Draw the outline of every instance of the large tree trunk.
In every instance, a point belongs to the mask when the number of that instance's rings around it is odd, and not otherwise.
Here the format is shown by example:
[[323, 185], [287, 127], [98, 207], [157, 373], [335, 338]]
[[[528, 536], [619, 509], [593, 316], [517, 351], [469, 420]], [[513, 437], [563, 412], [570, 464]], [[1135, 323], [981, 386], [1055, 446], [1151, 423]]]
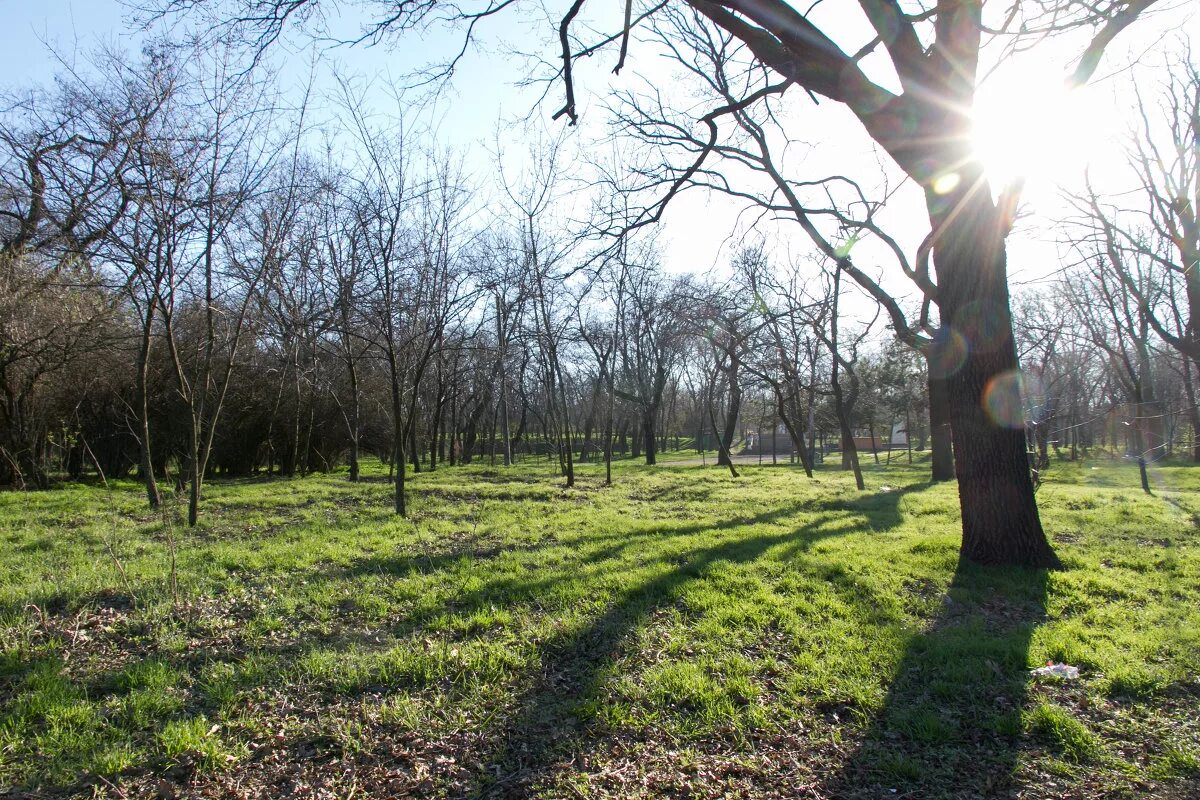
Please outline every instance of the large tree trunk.
[[1194, 463], [1200, 463], [1200, 408], [1197, 404], [1197, 395], [1193, 382], [1192, 359], [1185, 356], [1183, 360], [1184, 372], [1184, 388], [1189, 410], [1189, 414], [1192, 431], [1192, 445], [1191, 458]]
[[929, 401], [929, 414], [932, 472], [931, 478], [934, 482], [951, 480], [955, 477], [948, 387], [946, 381], [933, 375], [931, 366], [927, 382]]
[[[1027, 458], [1008, 290], [1004, 244], [1007, 222], [991, 198], [981, 172], [969, 164], [962, 168], [958, 188], [944, 195], [927, 188], [927, 200], [936, 236], [933, 251], [942, 321], [962, 338], [961, 367], [950, 372], [947, 382], [954, 457], [963, 528], [961, 556], [976, 563], [1055, 567], [1060, 564], [1041, 526]], [[959, 337], [945, 337], [944, 342], [957, 342]], [[939, 363], [950, 363], [952, 359], [942, 357]]]

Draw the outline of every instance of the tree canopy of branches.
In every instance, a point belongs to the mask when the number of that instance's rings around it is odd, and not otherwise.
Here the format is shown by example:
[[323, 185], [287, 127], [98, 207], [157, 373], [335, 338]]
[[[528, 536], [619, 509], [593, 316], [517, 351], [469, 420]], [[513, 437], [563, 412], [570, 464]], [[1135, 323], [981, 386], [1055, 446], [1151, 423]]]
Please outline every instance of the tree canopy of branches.
[[[738, 115], [754, 103], [793, 87], [843, 104], [903, 172], [925, 190], [941, 323], [955, 334], [953, 341], [962, 351], [961, 362], [945, 380], [963, 523], [962, 556], [982, 563], [1058, 564], [1038, 517], [1020, 426], [989, 413], [988, 408], [1020, 408], [1004, 246], [1020, 187], [1006, 187], [994, 201], [983, 168], [971, 146], [970, 121], [985, 36], [1014, 36], [1013, 44], [1071, 29], [1092, 29], [1094, 36], [1079, 57], [1073, 80], [1087, 81], [1111, 40], [1153, 4], [1155, 0], [1114, 0], [1097, 5], [1035, 2], [1006, 4], [1002, 10], [979, 0], [936, 4], [910, 12], [891, 0], [858, 3], [858, 10], [876, 35], [856, 47], [782, 0], [687, 0], [686, 5], [744, 47], [779, 80], [746, 94], [726, 89], [723, 102], [699, 118], [708, 129], [708, 141], [642, 221], [659, 218], [667, 201], [704, 166], [718, 141], [717, 120]], [[489, 0], [477, 6], [379, 2], [359, 41], [393, 37], [435, 26], [455, 27], [467, 47], [479, 21], [507, 9], [515, 0]], [[317, 0], [235, 0], [229, 3], [207, 2], [227, 27], [248, 36], [258, 52], [281, 36], [289, 24], [329, 9]], [[622, 29], [585, 45], [572, 37], [572, 26], [586, 2], [576, 0], [560, 19], [559, 34], [565, 103], [553, 117], [578, 117], [572, 66], [578, 56], [620, 42], [616, 72], [625, 64], [632, 26], [658, 12], [670, 13], [674, 4], [652, 4], [634, 19], [632, 0], [627, 4]], [[877, 51], [885, 54], [899, 81], [899, 92], [887, 88], [864, 68], [863, 56]], [[199, 4], [166, 0], [158, 12], [173, 13]], [[452, 69], [462, 51], [447, 62], [443, 74]]]
[[[292, 473], [314, 448], [318, 396], [336, 404], [357, 452], [364, 385], [383, 379], [390, 399], [381, 406], [390, 420], [383, 447], [396, 475], [396, 512], [403, 514], [406, 461], [421, 468], [421, 437], [449, 433], [449, 458], [471, 459], [482, 427], [494, 448], [500, 418], [506, 455], [534, 416], [572, 483], [576, 408], [607, 393], [612, 412], [620, 402], [636, 420], [636, 448], [654, 463], [679, 353], [678, 304], [649, 261], [622, 265], [609, 351], [573, 312], [596, 279], [566, 264], [570, 255], [539, 222], [552, 182], [506, 188], [522, 225], [505, 247], [521, 269], [515, 300], [467, 266], [495, 258], [463, 225], [465, 187], [448, 157], [435, 158], [414, 177], [414, 156], [401, 139], [386, 138], [348, 104], [349, 132], [362, 158], [326, 171], [302, 169], [301, 149], [265, 139], [253, 120], [267, 106], [255, 77], [269, 47], [293, 27], [317, 30], [340, 6], [327, 0], [164, 0], [150, 6], [151, 17], [206, 13], [201, 41], [213, 69], [179, 85], [165, 54], [151, 54], [146, 87], [97, 117], [77, 102], [64, 115], [34, 114], [5, 136], [4, 248], [10, 259], [96, 257], [102, 244], [121, 252], [127, 301], [138, 309], [139, 458], [152, 505], [156, 468], [148, 399], [157, 347], [165, 349], [172, 390], [191, 420], [179, 463], [190, 487], [190, 521], [195, 522], [203, 478], [218, 447], [218, 420], [243, 368], [269, 340], [278, 379], [266, 425], [273, 438], [289, 381], [286, 470]], [[864, 0], [851, 8], [873, 33], [860, 42], [779, 0], [691, 0], [626, 6], [622, 24], [586, 41], [574, 27], [586, 0], [575, 0], [560, 18], [558, 69], [566, 101], [552, 117], [578, 120], [573, 64], [607, 46], [619, 50], [615, 72], [625, 66], [634, 29], [653, 24], [661, 42], [710, 86], [712, 107], [693, 116], [701, 134], [661, 113], [633, 113], [628, 124], [645, 139], [682, 143], [692, 160], [658, 185], [658, 196], [622, 218], [618, 243], [660, 217], [673, 196], [696, 182], [751, 199], [769, 212], [789, 214], [828, 264], [835, 284], [829, 313], [807, 327], [830, 357], [830, 384], [845, 448], [852, 450], [857, 348], [838, 341], [840, 278], [847, 274], [884, 308], [897, 336], [927, 355], [935, 443], [949, 422], [963, 523], [962, 556], [975, 562], [1053, 566], [1058, 563], [1040, 524], [1028, 463], [1005, 248], [1021, 187], [992, 187], [971, 144], [970, 126], [984, 45], [990, 40], [1014, 50], [1066, 30], [1088, 33], [1072, 78], [1086, 82], [1112, 39], [1151, 6], [1154, 0], [992, 3], [970, 0], [905, 7], [890, 0]], [[782, 174], [768, 144], [773, 102], [794, 97], [803, 103], [823, 97], [845, 108], [908, 180], [922, 188], [930, 232], [916, 252], [907, 253], [875, 223], [873, 200], [852, 181], [826, 177], [809, 185]], [[818, 348], [783, 339], [790, 328], [771, 312], [754, 321], [736, 299], [733, 307], [706, 301], [698, 318], [728, 401], [719, 448], [727, 462], [741, 397], [742, 350], [752, 334], [769, 331], [783, 380], [770, 385], [780, 417], [806, 393], [811, 418]], [[449, 76], [485, 19], [518, 6], [516, 0], [447, 4], [369, 1], [357, 44], [377, 43], [446, 26], [459, 34], [461, 47], [421, 74], [425, 82]], [[924, 295], [916, 312], [902, 308], [849, 252], [865, 233], [887, 242], [897, 266]], [[1168, 188], [1151, 217], [1186, 250], [1186, 211], [1170, 171], [1152, 177]], [[714, 159], [738, 161], [770, 179], [768, 195], [752, 195], [727, 181]], [[1172, 328], [1143, 297], [1140, 312], [1159, 337], [1186, 349], [1194, 335], [1190, 316]], [[236, 70], [213, 42], [249, 44], [251, 67]], [[160, 106], [190, 109], [191, 115], [159, 130]], [[570, 367], [589, 351], [598, 360], [591, 380]], [[517, 435], [509, 429], [510, 385], [521, 401]], [[144, 234], [116, 230], [128, 215], [151, 223]], [[803, 193], [824, 190], [831, 207], [814, 205]], [[803, 350], [811, 366], [806, 388], [796, 358]], [[868, 64], [884, 58], [895, 85]], [[318, 363], [336, 351], [345, 370]], [[730, 59], [749, 65], [740, 77], [729, 72]], [[935, 446], [943, 473], [950, 460]], [[840, 242], [823, 223], [841, 226]], [[511, 338], [525, 339], [517, 357]]]

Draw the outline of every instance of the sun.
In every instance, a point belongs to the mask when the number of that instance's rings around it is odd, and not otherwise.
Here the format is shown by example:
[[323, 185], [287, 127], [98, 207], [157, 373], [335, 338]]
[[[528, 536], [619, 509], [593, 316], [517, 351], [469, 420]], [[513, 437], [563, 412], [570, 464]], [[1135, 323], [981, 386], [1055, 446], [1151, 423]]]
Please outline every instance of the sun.
[[1034, 202], [1080, 183], [1085, 170], [1105, 163], [1117, 138], [1111, 95], [1096, 87], [1068, 88], [1066, 66], [1014, 57], [994, 71], [978, 89], [973, 117], [973, 147], [984, 168], [993, 191], [997, 193], [1017, 179], [1024, 182], [1023, 197]]

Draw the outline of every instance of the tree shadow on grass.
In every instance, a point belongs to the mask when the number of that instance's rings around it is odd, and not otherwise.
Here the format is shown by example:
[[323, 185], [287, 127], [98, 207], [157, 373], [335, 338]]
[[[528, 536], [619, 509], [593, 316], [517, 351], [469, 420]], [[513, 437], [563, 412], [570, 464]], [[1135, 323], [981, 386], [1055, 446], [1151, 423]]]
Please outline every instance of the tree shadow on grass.
[[[464, 614], [483, 609], [539, 602], [562, 586], [582, 580], [599, 580], [622, 569], [629, 559], [637, 559], [641, 550], [665, 542], [683, 542], [679, 549], [662, 554], [662, 561], [677, 573], [686, 572], [697, 556], [697, 551], [686, 549], [686, 539], [700, 534], [725, 535], [743, 526], [782, 524], [799, 515], [812, 512], [812, 504], [793, 502], [755, 514], [699, 523], [677, 524], [652, 522], [606, 534], [584, 533], [577, 536], [546, 538], [537, 541], [512, 543], [479, 536], [458, 542], [438, 552], [417, 552], [410, 548], [392, 554], [368, 556], [336, 568], [322, 567], [320, 573], [323, 578], [352, 582], [367, 577], [388, 577], [402, 580], [417, 575], [460, 573], [462, 577], [485, 575], [472, 589], [457, 592], [442, 605], [424, 608], [401, 619], [393, 619], [388, 627], [393, 636], [404, 636], [418, 630], [445, 612]], [[825, 522], [838, 528], [838, 534], [851, 532], [853, 518], [841, 516], [825, 518]], [[561, 551], [563, 557], [550, 565], [537, 563], [538, 557], [551, 550]], [[779, 537], [778, 543], [800, 541], [800, 532]], [[746, 540], [739, 539], [715, 549], [734, 550]], [[654, 595], [655, 587], [645, 587], [644, 594]], [[524, 558], [533, 561], [532, 566], [521, 567]], [[712, 552], [711, 561], [721, 557]]]
[[927, 630], [915, 636], [904, 650], [881, 708], [873, 715], [858, 746], [838, 772], [825, 778], [822, 788], [827, 797], [853, 800], [891, 796], [915, 796], [925, 798], [995, 798], [1016, 796], [1014, 776], [1022, 746], [1021, 710], [1027, 696], [1029, 644], [1038, 624], [1046, 618], [1047, 573], [1043, 570], [985, 567], [960, 562], [941, 609]]
[[[507, 715], [497, 722], [473, 755], [478, 768], [476, 782], [467, 789], [470, 795], [492, 797], [524, 797], [552, 778], [555, 768], [597, 747], [607, 732], [593, 714], [604, 701], [605, 678], [631, 635], [657, 610], [677, 604], [690, 582], [717, 573], [723, 563], [750, 564], [768, 554], [777, 559], [832, 537], [885, 530], [901, 522], [901, 491], [846, 500], [841, 497], [779, 503], [754, 514], [753, 510], [705, 523], [669, 524], [650, 523], [612, 533], [584, 534], [575, 541], [555, 540], [546, 544], [567, 549], [571, 557], [555, 559], [546, 574], [497, 575], [488, 580], [488, 567], [469, 566], [483, 582], [450, 598], [442, 610], [459, 612], [493, 605], [516, 604], [579, 578], [581, 567], [593, 568], [591, 576], [602, 579], [605, 569], [616, 571], [637, 564], [645, 569], [638, 546], [667, 537], [679, 542], [649, 563], [647, 580], [620, 589], [602, 611], [580, 624], [556, 633], [538, 647], [539, 666], [523, 677]], [[351, 580], [367, 573], [390, 573], [401, 580], [413, 570], [456, 571], [463, 558], [489, 563], [503, 554], [487, 550], [443, 554], [432, 559], [403, 557], [392, 562], [369, 558], [350, 566], [341, 577]], [[36, 665], [24, 655], [8, 667], [13, 682]], [[395, 624], [415, 631], [429, 621], [421, 612]], [[172, 658], [173, 663], [194, 674], [203, 666], [200, 660]], [[244, 653], [210, 649], [204, 659], [241, 657]], [[64, 611], [88, 600], [79, 594], [64, 596]], [[292, 644], [280, 647], [280, 655], [293, 659], [297, 654]], [[710, 534], [697, 548], [686, 536]], [[739, 528], [770, 525], [775, 529], [743, 531]], [[906, 491], [919, 491], [925, 486], [917, 483]]]
[[[495, 749], [475, 755], [480, 775], [467, 796], [494, 798], [524, 797], [538, 793], [558, 765], [568, 764], [598, 746], [597, 737], [604, 734], [601, 724], [590, 719], [598, 703], [603, 703], [603, 682], [609, 666], [619, 658], [624, 641], [657, 610], [677, 603], [689, 582], [705, 577], [721, 563], [748, 564], [781, 547], [780, 555], [807, 550], [819, 541], [864, 531], [850, 517], [826, 514], [793, 530], [734, 539], [677, 555], [662, 562], [666, 567], [660, 574], [622, 593], [605, 611], [582, 626], [559, 634], [540, 646], [541, 662], [503, 722], [488, 739]], [[871, 505], [870, 528], [876, 532], [899, 524], [900, 490]], [[752, 517], [731, 519], [718, 524], [684, 526], [696, 532], [778, 520], [798, 511], [794, 504]], [[924, 485], [913, 485], [909, 490], [920, 490]]]
[[[393, 633], [413, 631], [441, 610], [461, 612], [524, 601], [534, 601], [563, 584], [621, 568], [624, 560], [637, 555], [640, 549], [667, 541], [681, 541], [700, 534], [725, 534], [744, 526], [783, 524], [800, 515], [820, 515], [827, 536], [867, 530], [881, 532], [899, 526], [902, 521], [901, 501], [905, 494], [926, 490], [928, 482], [889, 491], [847, 499], [839, 498], [790, 502], [755, 514], [736, 515], [719, 520], [681, 524], [660, 520], [609, 533], [546, 538], [530, 542], [505, 542], [486, 537], [471, 537], [437, 552], [408, 550], [391, 554], [366, 557], [334, 569], [322, 568], [322, 576], [350, 581], [367, 576], [407, 577], [416, 573], [433, 574], [464, 569], [479, 573], [479, 565], [495, 566], [502, 559], [527, 558], [536, 562], [524, 572], [488, 577], [479, 587], [452, 597], [448, 608], [432, 610], [393, 627]], [[785, 538], [792, 550], [807, 549], [818, 537], [804, 535], [813, 526], [804, 526]], [[684, 569], [696, 559], [698, 552], [686, 549], [663, 555], [666, 562]], [[567, 555], [552, 567], [536, 564], [538, 554], [557, 548]], [[722, 546], [735, 549], [742, 539]]]
[[1176, 497], [1166, 493], [1159, 495], [1165, 502], [1189, 517], [1190, 522], [1193, 527], [1200, 527], [1200, 513], [1186, 506]]
[[[465, 557], [484, 560], [519, 551], [536, 551], [546, 547], [608, 544], [605, 548], [586, 552], [589, 562], [613, 558], [643, 542], [692, 536], [703, 533], [728, 531], [743, 526], [779, 523], [801, 514], [855, 513], [864, 516], [868, 527], [877, 532], [900, 526], [903, 516], [902, 501], [905, 496], [923, 491], [932, 485], [926, 481], [898, 488], [851, 497], [819, 498], [788, 502], [777, 507], [756, 513], [737, 514], [720, 520], [708, 520], [681, 524], [670, 519], [654, 520], [604, 534], [589, 532], [564, 536], [548, 536], [537, 540], [515, 543], [499, 541], [484, 535], [465, 537], [454, 545], [431, 552], [427, 549], [403, 551], [390, 555], [363, 558], [337, 571], [342, 576], [388, 573], [403, 575], [422, 565], [427, 572], [447, 568]], [[418, 542], [417, 547], [426, 548], [425, 544]]]
[[583, 728], [587, 723], [589, 704], [599, 696], [600, 683], [608, 665], [619, 658], [621, 643], [657, 609], [671, 605], [679, 599], [684, 585], [703, 576], [718, 562], [749, 563], [773, 548], [802, 539], [815, 540], [847, 531], [839, 529], [829, 534], [824, 520], [804, 525], [800, 530], [736, 540], [692, 552], [685, 559], [654, 578], [624, 593], [603, 613], [580, 628], [564, 632], [542, 645], [540, 667], [500, 728], [492, 737], [497, 746], [493, 752], [479, 755], [484, 775], [469, 795], [488, 798], [528, 796], [556, 765], [584, 751], [590, 738]]

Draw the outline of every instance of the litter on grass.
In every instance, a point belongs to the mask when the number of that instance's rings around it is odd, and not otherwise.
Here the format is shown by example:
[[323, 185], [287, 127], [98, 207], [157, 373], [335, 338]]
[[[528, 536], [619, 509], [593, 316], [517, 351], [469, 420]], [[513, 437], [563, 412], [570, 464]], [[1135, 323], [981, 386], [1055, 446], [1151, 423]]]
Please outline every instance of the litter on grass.
[[1031, 674], [1037, 676], [1051, 676], [1058, 677], [1069, 680], [1079, 678], [1079, 668], [1065, 664], [1057, 664], [1051, 661], [1044, 666], [1031, 670]]

